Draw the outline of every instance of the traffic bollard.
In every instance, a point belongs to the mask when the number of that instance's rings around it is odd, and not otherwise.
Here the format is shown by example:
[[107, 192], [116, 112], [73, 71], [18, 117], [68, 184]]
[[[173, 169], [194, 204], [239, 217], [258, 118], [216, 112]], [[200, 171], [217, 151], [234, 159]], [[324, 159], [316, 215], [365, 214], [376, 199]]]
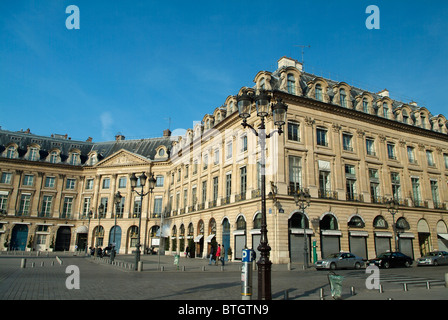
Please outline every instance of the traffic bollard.
[[242, 263], [241, 286], [241, 290], [242, 300], [251, 300], [252, 296], [252, 271], [253, 251], [249, 249], [243, 249], [242, 252]]

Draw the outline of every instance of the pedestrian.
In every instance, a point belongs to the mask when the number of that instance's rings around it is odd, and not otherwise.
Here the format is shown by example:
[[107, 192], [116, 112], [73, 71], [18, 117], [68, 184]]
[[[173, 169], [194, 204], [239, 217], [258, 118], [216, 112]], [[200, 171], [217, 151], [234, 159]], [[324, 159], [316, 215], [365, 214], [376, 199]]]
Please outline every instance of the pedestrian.
[[224, 266], [225, 250], [224, 246], [223, 244], [220, 252], [220, 258], [222, 265], [223, 266]]
[[221, 251], [221, 247], [219, 243], [218, 246], [216, 253], [216, 256], [215, 265], [217, 265], [218, 261], [220, 258]]
[[188, 246], [187, 246], [186, 251], [185, 255], [186, 253], [186, 258], [188, 258], [190, 253], [190, 250]]
[[215, 250], [213, 246], [211, 246], [210, 251], [210, 256], [209, 265], [213, 264], [212, 263], [212, 260], [214, 264], [215, 260]]

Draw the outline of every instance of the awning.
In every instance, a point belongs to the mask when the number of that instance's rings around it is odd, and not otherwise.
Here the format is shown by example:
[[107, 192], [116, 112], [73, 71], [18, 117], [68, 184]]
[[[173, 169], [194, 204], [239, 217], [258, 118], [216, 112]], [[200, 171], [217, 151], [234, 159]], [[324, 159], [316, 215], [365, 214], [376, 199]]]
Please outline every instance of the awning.
[[76, 230], [76, 233], [88, 233], [88, 230], [86, 226], [82, 225], [83, 226], [79, 226]]
[[[291, 228], [289, 229], [291, 234], [304, 234], [304, 229], [302, 228]], [[306, 234], [309, 235], [313, 235], [313, 230], [311, 229], [306, 229]]]
[[206, 239], [206, 242], [208, 243], [212, 242], [211, 241], [215, 236], [215, 234], [213, 234], [209, 235]]
[[446, 240], [448, 240], [448, 234], [444, 233], [439, 233], [438, 236]]
[[194, 242], [199, 242], [203, 237], [203, 235], [198, 235], [198, 236], [194, 238]]
[[393, 237], [393, 234], [390, 232], [375, 232], [375, 236], [378, 237]]

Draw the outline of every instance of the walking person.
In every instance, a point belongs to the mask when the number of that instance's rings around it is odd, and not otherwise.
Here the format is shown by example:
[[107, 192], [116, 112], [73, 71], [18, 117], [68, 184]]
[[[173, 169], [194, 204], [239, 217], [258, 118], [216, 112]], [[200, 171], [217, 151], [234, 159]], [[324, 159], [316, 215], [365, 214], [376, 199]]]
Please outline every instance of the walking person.
[[223, 244], [220, 252], [220, 258], [222, 265], [223, 267], [225, 263], [225, 261], [224, 263], [225, 255], [225, 249]]
[[210, 254], [209, 265], [213, 264], [212, 263], [212, 262], [215, 263], [215, 250], [213, 246], [211, 246], [210, 250]]
[[218, 246], [216, 253], [216, 256], [215, 265], [217, 265], [220, 258], [221, 251], [221, 247], [219, 243]]

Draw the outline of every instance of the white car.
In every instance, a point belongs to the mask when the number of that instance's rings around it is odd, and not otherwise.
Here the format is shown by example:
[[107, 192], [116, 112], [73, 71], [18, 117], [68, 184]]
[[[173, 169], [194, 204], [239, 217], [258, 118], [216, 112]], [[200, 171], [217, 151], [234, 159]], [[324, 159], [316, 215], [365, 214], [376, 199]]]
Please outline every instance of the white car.
[[436, 266], [441, 265], [448, 264], [448, 252], [444, 251], [432, 251], [434, 252], [430, 252], [427, 256], [422, 257], [417, 260], [418, 266], [431, 265]]
[[337, 269], [350, 268], [358, 269], [364, 266], [364, 262], [363, 258], [357, 256], [349, 252], [342, 252], [338, 253], [331, 254], [324, 259], [320, 260], [315, 263], [315, 269], [328, 269], [333, 270]]

